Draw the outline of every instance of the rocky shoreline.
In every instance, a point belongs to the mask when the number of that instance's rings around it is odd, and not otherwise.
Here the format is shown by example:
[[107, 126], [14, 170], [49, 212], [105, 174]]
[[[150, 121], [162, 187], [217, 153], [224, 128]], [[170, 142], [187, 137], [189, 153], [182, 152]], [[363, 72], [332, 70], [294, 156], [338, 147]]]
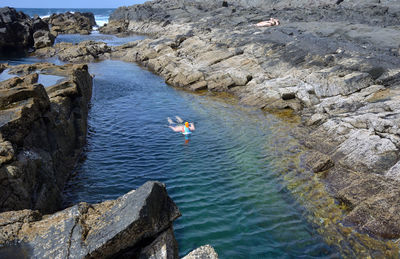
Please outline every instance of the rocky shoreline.
[[[4, 212], [0, 214], [0, 245], [7, 245], [7, 249], [0, 249], [0, 257], [47, 258], [142, 258], [178, 258], [178, 245], [174, 236], [172, 222], [180, 216], [180, 211], [168, 195], [165, 186], [158, 182], [147, 182], [136, 190], [131, 191], [115, 200], [107, 201], [97, 204], [81, 203], [51, 215], [43, 215], [37, 211], [29, 210]], [[189, 259], [194, 258], [208, 258], [212, 259], [219, 258], [211, 246], [202, 246], [183, 258]]]
[[[302, 123], [293, 133], [310, 151], [303, 156], [302, 162], [323, 182], [328, 193], [342, 210], [341, 224], [355, 229], [360, 233], [366, 233], [377, 240], [396, 240], [400, 239], [400, 157], [399, 153], [400, 141], [398, 102], [400, 94], [400, 3], [391, 1], [371, 1], [356, 3], [348, 0], [315, 2], [307, 0], [274, 2], [237, 0], [221, 1], [156, 0], [145, 4], [119, 8], [111, 15], [109, 23], [99, 32], [120, 35], [135, 33], [149, 35], [147, 39], [112, 48], [103, 43], [87, 41], [76, 45], [63, 43], [42, 48], [32, 54], [42, 57], [56, 57], [69, 62], [86, 62], [111, 58], [138, 63], [164, 78], [167, 83], [173, 86], [194, 91], [204, 90], [231, 93], [239, 98], [242, 104], [255, 106], [267, 111], [285, 110], [300, 116]], [[279, 18], [281, 25], [272, 27], [258, 27], [253, 25], [271, 17]], [[374, 249], [374, 244], [363, 243], [367, 248]], [[397, 240], [392, 250], [398, 251]]]
[[[399, 155], [400, 140], [398, 104], [400, 81], [400, 35], [399, 4], [387, 2], [369, 2], [355, 5], [352, 1], [322, 2], [317, 7], [309, 1], [282, 1], [270, 7], [252, 7], [243, 1], [214, 2], [188, 1], [164, 1], [160, 0], [134, 6], [119, 8], [111, 15], [107, 30], [116, 34], [127, 33], [147, 34], [152, 38], [114, 48], [110, 57], [141, 64], [163, 77], [171, 85], [192, 90], [226, 91], [238, 96], [243, 104], [254, 105], [266, 110], [288, 109], [301, 116], [304, 127], [300, 127], [296, 135], [311, 151], [303, 161], [321, 178], [330, 194], [346, 208], [343, 224], [351, 224], [361, 232], [388, 239], [400, 238], [400, 190], [397, 183], [400, 178]], [[257, 27], [253, 25], [270, 17], [280, 18], [281, 25], [274, 27]], [[369, 19], [364, 19], [363, 12], [371, 14]]]
[[[0, 169], [0, 211], [4, 211], [24, 209], [35, 209], [46, 213], [53, 212], [60, 208], [62, 200], [62, 192], [64, 185], [78, 158], [86, 141], [87, 127], [87, 119], [92, 90], [92, 78], [88, 71], [87, 65], [69, 65], [58, 66], [48, 63], [40, 63], [31, 65], [5, 66], [9, 74], [18, 75], [0, 83], [1, 122], [0, 129], [1, 138]], [[44, 86], [37, 81], [47, 75], [57, 75], [60, 79], [58, 83], [48, 86]]]

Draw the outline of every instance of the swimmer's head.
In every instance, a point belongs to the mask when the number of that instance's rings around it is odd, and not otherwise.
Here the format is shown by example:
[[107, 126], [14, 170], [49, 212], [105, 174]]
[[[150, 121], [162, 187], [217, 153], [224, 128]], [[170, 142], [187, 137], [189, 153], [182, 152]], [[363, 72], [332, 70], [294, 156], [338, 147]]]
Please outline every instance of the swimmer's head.
[[188, 127], [189, 127], [189, 123], [187, 122], [185, 122], [185, 126]]

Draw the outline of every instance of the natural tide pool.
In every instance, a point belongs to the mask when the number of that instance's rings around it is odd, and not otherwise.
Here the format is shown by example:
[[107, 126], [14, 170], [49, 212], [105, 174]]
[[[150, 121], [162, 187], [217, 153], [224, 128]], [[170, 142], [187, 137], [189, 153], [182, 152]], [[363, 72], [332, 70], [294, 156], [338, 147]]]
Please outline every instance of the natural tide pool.
[[[204, 244], [211, 244], [222, 258], [336, 258], [346, 257], [398, 258], [398, 241], [379, 240], [355, 231], [353, 227], [341, 223], [347, 210], [327, 193], [319, 175], [315, 175], [302, 166], [302, 156], [306, 150], [290, 134], [299, 121], [283, 112], [278, 117], [254, 108], [238, 105], [236, 100], [227, 94], [197, 93], [188, 92], [165, 85], [163, 79], [131, 63], [108, 60], [89, 64], [89, 70], [94, 76], [93, 96], [89, 113], [89, 135], [83, 155], [64, 191], [65, 200], [64, 207], [83, 201], [94, 203], [116, 198], [150, 180], [158, 180], [165, 183], [169, 194], [181, 210], [182, 216], [173, 224], [181, 256]], [[197, 128], [187, 144], [182, 135], [173, 132], [167, 126], [167, 117], [174, 118], [175, 114], [195, 123]], [[63, 63], [56, 58], [40, 59], [35, 57], [14, 56], [10, 57], [0, 57], [0, 61], [14, 65], [41, 62]], [[104, 36], [98, 35], [69, 35], [59, 36], [58, 41], [77, 42]], [[133, 39], [110, 37], [110, 45], [120, 45]], [[61, 78], [43, 77], [46, 83], [55, 83]], [[4, 79], [10, 76], [5, 70], [0, 76]]]
[[[90, 64], [90, 72], [95, 75], [91, 108], [89, 114], [89, 133], [84, 157], [76, 169], [64, 192], [66, 198], [65, 206], [84, 201], [93, 203], [116, 198], [150, 180], [157, 180], [165, 183], [169, 194], [178, 206], [183, 216], [174, 223], [175, 232], [179, 245], [180, 255], [185, 255], [193, 249], [205, 244], [211, 244], [222, 258], [327, 258], [340, 256], [335, 248], [327, 245], [312, 223], [307, 218], [308, 214], [303, 205], [294, 198], [284, 179], [286, 172], [296, 170], [301, 147], [289, 133], [293, 124], [256, 109], [237, 105], [235, 100], [228, 96], [215, 96], [207, 93], [195, 94], [175, 89], [165, 84], [161, 78], [131, 63], [109, 60]], [[176, 116], [195, 123], [196, 130], [187, 144], [181, 134], [172, 132], [167, 126], [167, 118]]]

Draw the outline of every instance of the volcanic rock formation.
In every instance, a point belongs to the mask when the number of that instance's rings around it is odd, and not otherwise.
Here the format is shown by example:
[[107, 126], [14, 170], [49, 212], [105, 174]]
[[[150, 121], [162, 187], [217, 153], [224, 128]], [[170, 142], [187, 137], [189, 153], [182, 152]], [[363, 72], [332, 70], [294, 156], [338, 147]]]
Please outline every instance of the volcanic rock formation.
[[3, 8], [0, 8], [0, 55], [3, 56], [10, 51], [25, 51], [33, 47], [40, 48], [50, 46], [54, 43], [55, 37], [49, 32], [49, 28], [47, 23], [43, 21], [40, 17], [36, 16], [32, 19], [27, 15], [22, 12], [17, 12], [14, 8], [7, 7]]
[[[24, 209], [34, 209], [43, 212], [52, 212], [60, 208], [62, 199], [61, 194], [64, 184], [73, 168], [85, 142], [87, 130], [87, 117], [92, 88], [92, 78], [88, 71], [87, 65], [70, 65], [58, 66], [46, 63], [29, 65], [7, 66], [8, 73], [18, 75], [0, 83], [0, 211], [4, 211]], [[41, 74], [48, 74], [62, 76], [61, 81], [51, 86], [45, 87], [37, 82]]]

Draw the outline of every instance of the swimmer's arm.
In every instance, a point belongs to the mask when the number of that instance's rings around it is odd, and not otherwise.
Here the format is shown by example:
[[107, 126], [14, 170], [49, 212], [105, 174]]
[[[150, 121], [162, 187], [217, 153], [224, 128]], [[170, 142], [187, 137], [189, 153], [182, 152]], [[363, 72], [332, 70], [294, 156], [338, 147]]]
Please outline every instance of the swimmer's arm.
[[194, 123], [190, 123], [189, 129], [192, 131], [196, 130], [195, 129]]

